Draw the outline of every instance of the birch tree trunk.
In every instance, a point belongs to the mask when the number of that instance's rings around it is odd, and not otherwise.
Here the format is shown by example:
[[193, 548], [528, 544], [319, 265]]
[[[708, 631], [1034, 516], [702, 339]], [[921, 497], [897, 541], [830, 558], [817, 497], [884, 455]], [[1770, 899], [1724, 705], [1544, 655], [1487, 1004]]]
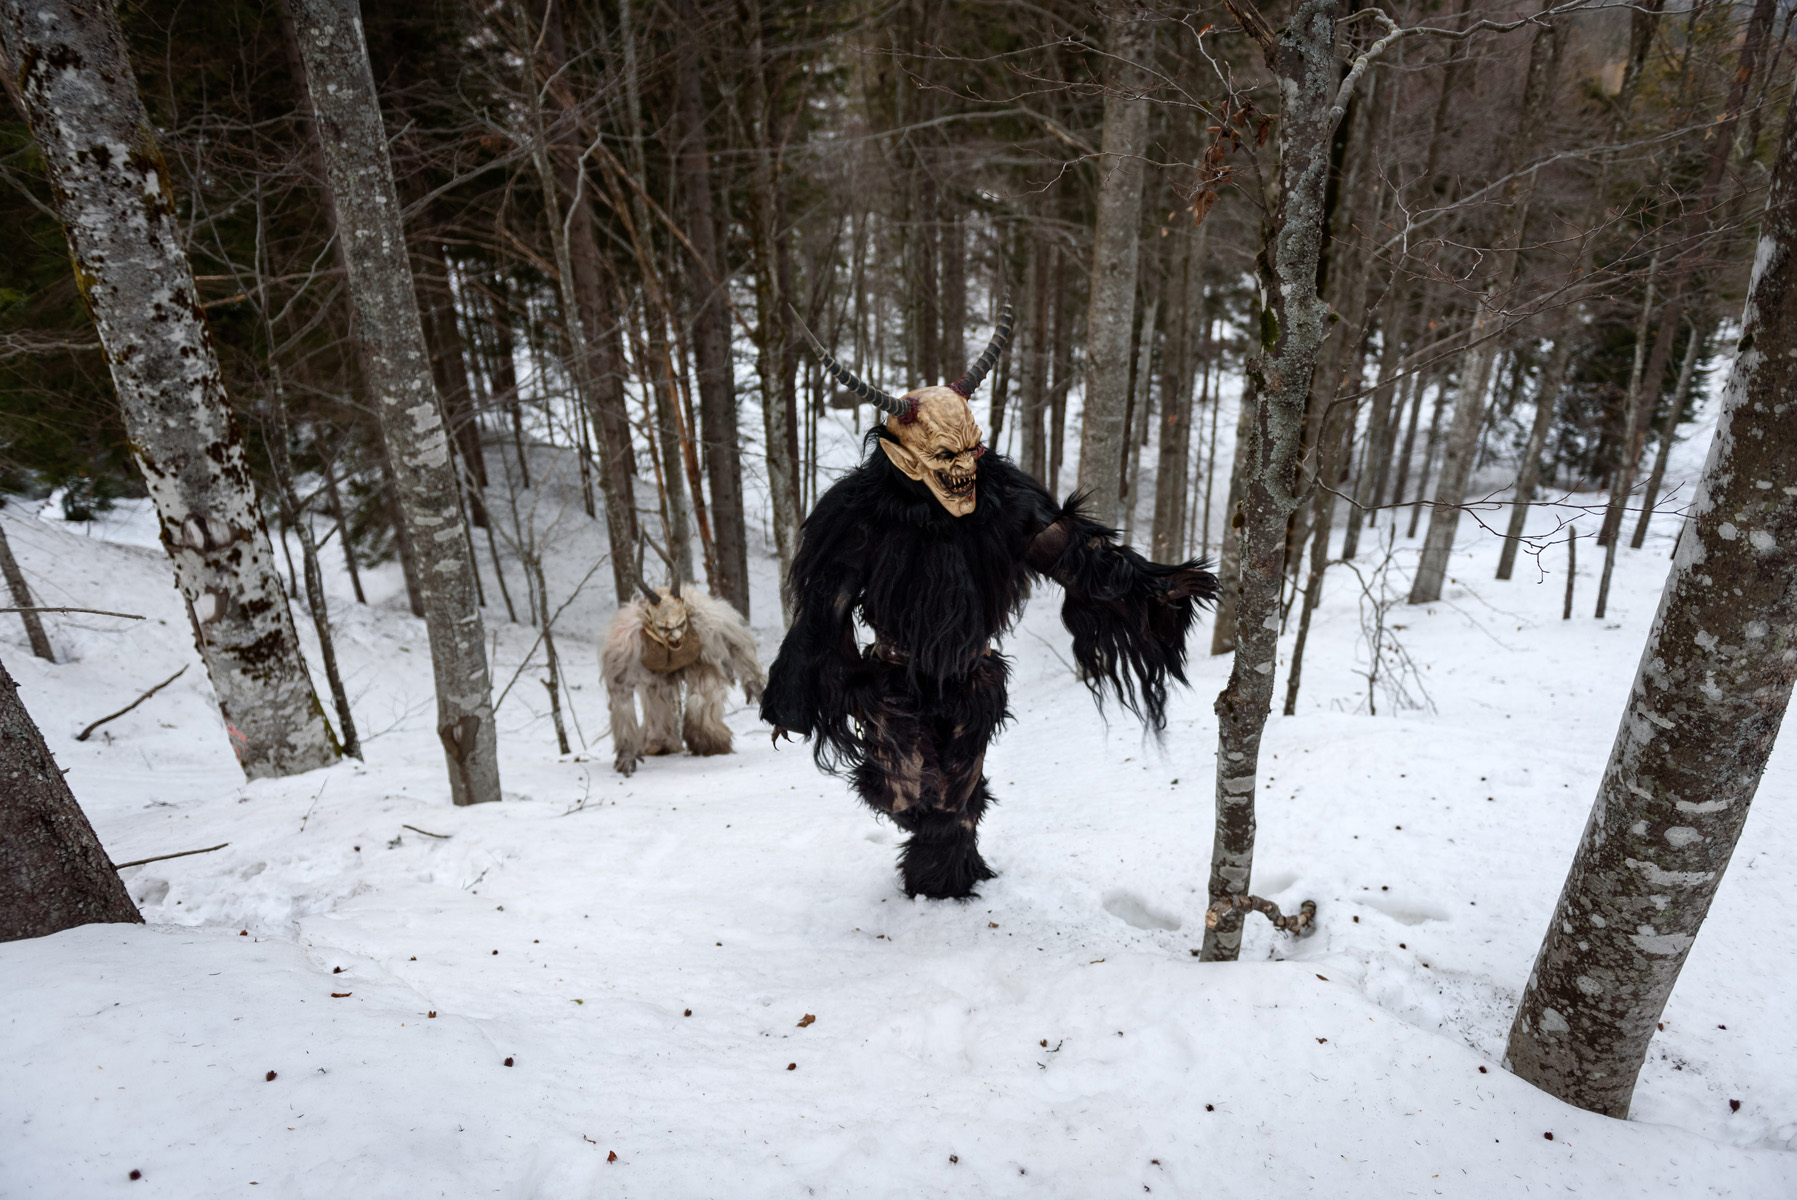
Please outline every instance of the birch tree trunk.
[[74, 263], [76, 280], [94, 321], [124, 415], [132, 451], [157, 511], [161, 536], [192, 617], [198, 644], [240, 763], [249, 778], [293, 774], [337, 762], [338, 749], [308, 675], [239, 432], [182, 242], [166, 166], [148, 121], [111, 2], [79, 5], [62, 0], [2, 0], [0, 34], [11, 62], [21, 64], [20, 95], [42, 151]]
[[[1334, 50], [1339, 0], [1300, 0], [1285, 28], [1276, 34], [1249, 0], [1226, 0], [1227, 6], [1258, 45], [1278, 82], [1282, 101], [1279, 134], [1280, 192], [1269, 245], [1262, 256], [1262, 286], [1270, 302], [1261, 324], [1261, 352], [1247, 364], [1257, 398], [1240, 508], [1240, 588], [1235, 607], [1236, 649], [1229, 680], [1215, 703], [1219, 726], [1215, 795], [1216, 823], [1208, 890], [1211, 904], [1249, 894], [1256, 827], [1254, 806], [1260, 744], [1273, 693], [1287, 521], [1299, 502], [1296, 485], [1304, 419], [1318, 354], [1327, 333], [1329, 309], [1318, 294], [1318, 262], [1327, 219], [1325, 200], [1332, 136], [1342, 114], [1335, 102], [1339, 75]], [[1201, 956], [1204, 961], [1234, 961], [1239, 954], [1242, 932], [1240, 909], [1204, 934]]]
[[1797, 407], [1787, 402], [1797, 387], [1797, 122], [1787, 120], [1762, 223], [1737, 357], [1706, 464], [1591, 814], [1510, 1033], [1505, 1064], [1522, 1077], [1569, 1103], [1617, 1117], [1626, 1117], [1637, 1076], [1658, 1021], [1730, 859], [1788, 705], [1797, 668], [1797, 468], [1788, 448], [1797, 442]]
[[1113, 0], [1107, 15], [1110, 25], [1106, 51], [1116, 70], [1105, 96], [1101, 153], [1098, 160], [1099, 187], [1086, 328], [1086, 378], [1077, 486], [1088, 494], [1091, 517], [1105, 526], [1117, 525], [1121, 489], [1118, 468], [1125, 442], [1133, 319], [1138, 269], [1138, 232], [1141, 221], [1143, 162], [1149, 104], [1143, 97], [1153, 45], [1153, 24], [1137, 20], [1133, 0]]
[[44, 936], [87, 923], [142, 923], [142, 919], [32, 719], [18, 697], [15, 682], [0, 663], [0, 777], [8, 781], [0, 793], [0, 942]]
[[339, 235], [344, 239], [349, 291], [366, 351], [367, 384], [391, 454], [403, 522], [409, 532], [431, 651], [437, 698], [437, 730], [448, 759], [452, 798], [458, 806], [501, 799], [488, 667], [470, 552], [447, 431], [432, 379], [383, 125], [356, 0], [288, 0], [311, 92]]

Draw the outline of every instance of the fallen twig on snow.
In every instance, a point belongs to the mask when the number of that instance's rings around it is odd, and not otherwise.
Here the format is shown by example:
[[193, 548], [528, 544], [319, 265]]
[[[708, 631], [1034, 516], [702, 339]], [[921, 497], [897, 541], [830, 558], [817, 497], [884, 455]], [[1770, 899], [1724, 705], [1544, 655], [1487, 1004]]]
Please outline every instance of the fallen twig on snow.
[[[85, 741], [97, 728], [130, 712], [184, 674], [188, 667], [184, 665], [178, 672], [146, 691], [124, 708], [101, 718], [90, 724], [75, 736], [77, 741]], [[38, 611], [95, 611], [97, 610], [39, 609]], [[104, 614], [123, 616], [129, 614]], [[20, 610], [5, 610], [15, 612]]]
[[120, 870], [130, 867], [139, 866], [159, 861], [213, 852], [227, 847], [231, 843], [222, 843], [215, 846], [156, 856], [119, 864], [111, 864], [115, 870]]
[[77, 607], [44, 606], [0, 608], [0, 613], [54, 613], [98, 615], [137, 620], [147, 619], [141, 615]]
[[1297, 912], [1287, 916], [1271, 901], [1251, 895], [1220, 898], [1205, 913], [1205, 926], [1210, 929], [1217, 929], [1225, 919], [1241, 920], [1240, 914], [1247, 910], [1259, 912], [1266, 916], [1275, 928], [1301, 937], [1313, 932], [1316, 904], [1313, 900], [1302, 901]]
[[403, 824], [402, 828], [407, 829], [422, 835], [438, 839], [447, 840], [454, 836], [435, 833], [430, 832], [409, 824]]

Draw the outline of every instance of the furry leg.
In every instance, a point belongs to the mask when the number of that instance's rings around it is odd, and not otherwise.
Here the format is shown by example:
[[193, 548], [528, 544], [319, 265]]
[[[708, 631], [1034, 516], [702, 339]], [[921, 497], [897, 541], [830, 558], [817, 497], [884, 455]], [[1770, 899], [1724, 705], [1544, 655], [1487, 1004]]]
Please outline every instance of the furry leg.
[[676, 677], [657, 675], [641, 684], [645, 732], [642, 753], [649, 756], [675, 754], [683, 749], [679, 731], [681, 716], [680, 686]]
[[901, 850], [900, 867], [907, 896], [961, 899], [977, 897], [976, 885], [995, 876], [977, 849], [977, 826], [990, 797], [982, 779], [969, 799], [968, 807], [959, 813], [938, 810], [912, 811], [894, 815], [894, 821], [911, 834]]
[[701, 662], [685, 669], [683, 673], [687, 687], [686, 704], [682, 732], [687, 749], [691, 754], [705, 756], [731, 753], [732, 748], [732, 733], [723, 720], [724, 703], [728, 684], [722, 673], [708, 668]]
[[606, 682], [609, 699], [611, 729], [614, 743], [614, 768], [623, 775], [630, 776], [643, 756], [640, 729], [637, 719], [635, 700], [635, 689], [607, 677]]

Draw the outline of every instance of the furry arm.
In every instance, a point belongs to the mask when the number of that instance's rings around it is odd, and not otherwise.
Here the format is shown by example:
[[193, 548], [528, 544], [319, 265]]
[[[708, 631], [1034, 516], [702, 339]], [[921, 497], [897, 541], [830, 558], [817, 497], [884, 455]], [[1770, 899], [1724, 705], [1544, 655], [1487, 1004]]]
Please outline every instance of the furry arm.
[[1153, 562], [1117, 540], [1116, 532], [1091, 520], [1084, 511], [1083, 497], [1076, 494], [1057, 509], [1043, 492], [1045, 524], [1027, 546], [1026, 559], [1032, 571], [1057, 581], [1065, 591], [1062, 620], [1073, 636], [1073, 650], [1089, 687], [1101, 701], [1107, 687], [1129, 711], [1144, 719], [1157, 732], [1164, 727], [1168, 679], [1184, 684], [1185, 641], [1198, 604], [1217, 598], [1217, 580], [1200, 559], [1172, 565]]
[[859, 755], [859, 741], [853, 731], [854, 696], [866, 686], [868, 673], [855, 639], [854, 614], [860, 591], [859, 560], [863, 539], [855, 522], [832, 493], [827, 493], [806, 521], [787, 587], [792, 620], [761, 697], [761, 719], [769, 725], [815, 738], [814, 752], [821, 766]]

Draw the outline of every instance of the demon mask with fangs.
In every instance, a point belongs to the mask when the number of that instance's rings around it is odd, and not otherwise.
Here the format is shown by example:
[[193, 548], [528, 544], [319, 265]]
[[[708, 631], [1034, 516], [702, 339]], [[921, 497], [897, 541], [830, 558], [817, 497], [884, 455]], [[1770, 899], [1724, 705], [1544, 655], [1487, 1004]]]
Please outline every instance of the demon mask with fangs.
[[866, 384], [842, 367], [800, 321], [799, 325], [831, 378], [862, 400], [872, 402], [888, 415], [887, 434], [880, 446], [894, 465], [907, 476], [925, 484], [948, 512], [958, 517], [973, 513], [977, 500], [977, 459], [986, 452], [968, 400], [1007, 346], [1012, 331], [1012, 311], [1008, 298], [1001, 308], [992, 342], [963, 376], [946, 386], [925, 386], [895, 398]]

